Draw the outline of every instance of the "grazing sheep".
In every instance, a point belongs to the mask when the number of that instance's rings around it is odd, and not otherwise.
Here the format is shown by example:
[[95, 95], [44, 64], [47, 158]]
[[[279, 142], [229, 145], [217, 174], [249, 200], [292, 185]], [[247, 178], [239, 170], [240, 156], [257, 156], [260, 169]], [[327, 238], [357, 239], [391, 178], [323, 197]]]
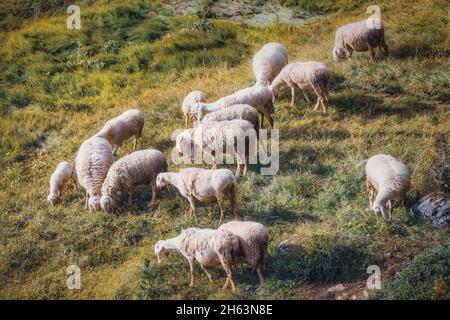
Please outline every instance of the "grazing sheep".
[[136, 151], [137, 143], [138, 139], [142, 143], [142, 132], [144, 124], [144, 116], [143, 112], [137, 109], [129, 109], [117, 117], [110, 120], [106, 123], [102, 129], [95, 135], [107, 139], [114, 147], [113, 154], [116, 155], [117, 150], [121, 147], [123, 142], [134, 136], [135, 138], [133, 147], [133, 151]]
[[297, 62], [291, 63], [285, 66], [271, 84], [270, 88], [272, 89], [274, 96], [277, 96], [280, 86], [286, 83], [291, 89], [292, 98], [291, 101], [291, 106], [294, 106], [295, 92], [295, 86], [299, 87], [308, 103], [312, 103], [304, 90], [314, 90], [318, 97], [318, 99], [314, 110], [316, 110], [321, 103], [323, 109], [323, 113], [327, 114], [328, 99], [331, 76], [329, 69], [322, 63], [314, 61], [309, 62]]
[[194, 160], [194, 145], [199, 146], [202, 151], [206, 152], [211, 156], [213, 164], [211, 168], [216, 169], [217, 165], [217, 160], [216, 158], [218, 154], [232, 151], [233, 155], [237, 162], [236, 176], [240, 176], [242, 164], [244, 166], [243, 175], [247, 175], [247, 168], [249, 160], [251, 142], [255, 142], [257, 137], [256, 132], [252, 124], [245, 120], [237, 120], [214, 122], [208, 121], [201, 124], [194, 129], [188, 129], [180, 133], [176, 139], [176, 147], [182, 155], [185, 151], [190, 152], [191, 160]]
[[248, 263], [257, 271], [261, 285], [263, 285], [264, 279], [262, 274], [262, 270], [264, 265], [264, 259], [267, 249], [269, 238], [269, 233], [267, 228], [260, 223], [247, 221], [233, 221], [224, 224], [219, 227], [218, 230], [225, 230], [234, 234], [239, 238], [242, 254], [244, 259]]
[[211, 283], [212, 281], [211, 275], [206, 269], [206, 267], [221, 265], [226, 272], [227, 276], [223, 289], [226, 289], [230, 283], [232, 290], [235, 293], [235, 286], [232, 277], [232, 266], [234, 263], [234, 257], [237, 256], [240, 250], [238, 238], [231, 233], [224, 230], [203, 229], [195, 228], [184, 229], [179, 236], [165, 240], [159, 240], [156, 244], [154, 250], [160, 264], [162, 258], [168, 255], [170, 251], [175, 251], [180, 253], [188, 260], [190, 267], [190, 277], [191, 279], [190, 286], [194, 287], [194, 259], [198, 262]]
[[335, 39], [335, 46], [333, 50], [333, 57], [336, 62], [350, 58], [351, 58], [353, 51], [370, 51], [372, 61], [375, 57], [375, 49], [378, 47], [381, 51], [381, 47], [388, 55], [388, 47], [385, 42], [384, 27], [380, 20], [380, 28], [368, 28], [368, 19], [365, 20], [349, 24], [348, 24], [339, 28], [336, 32]]
[[229, 121], [239, 119], [248, 121], [253, 124], [255, 131], [258, 136], [259, 130], [259, 123], [258, 114], [255, 108], [247, 104], [240, 104], [238, 105], [230, 106], [230, 107], [212, 112], [208, 114], [203, 118], [203, 122], [210, 121]]
[[160, 173], [156, 179], [156, 184], [159, 189], [169, 184], [174, 185], [185, 198], [189, 201], [190, 205], [189, 216], [196, 215], [196, 200], [208, 203], [216, 201], [218, 202], [221, 215], [220, 218], [220, 223], [223, 221], [225, 209], [225, 203], [228, 199], [231, 204], [233, 214], [236, 219], [237, 217], [237, 182], [235, 177], [231, 171], [227, 169], [208, 170], [197, 168], [189, 168], [178, 171], [178, 173], [172, 172], [168, 172]]
[[93, 209], [97, 211], [100, 210], [100, 199], [102, 184], [106, 177], [109, 168], [113, 162], [113, 157], [112, 146], [106, 139], [96, 136], [94, 136], [83, 142], [78, 151], [75, 165], [77, 178], [81, 186], [85, 187], [85, 208]]
[[252, 63], [254, 76], [255, 76], [257, 83], [268, 85], [278, 74], [281, 70], [288, 62], [288, 53], [286, 48], [282, 44], [273, 42], [265, 45], [254, 55]]
[[200, 91], [192, 91], [185, 97], [182, 103], [182, 111], [185, 117], [185, 128], [189, 127], [188, 126], [189, 121], [193, 122], [194, 118], [192, 114], [191, 110], [194, 105], [199, 102], [204, 102], [206, 99], [206, 94]]
[[54, 172], [51, 176], [50, 181], [50, 190], [49, 194], [47, 198], [48, 202], [53, 206], [59, 202], [64, 184], [68, 181], [72, 181], [72, 182], [76, 187], [76, 175], [75, 171], [70, 163], [66, 162], [60, 162]]
[[[386, 222], [390, 222], [392, 217], [392, 201], [402, 201], [405, 193], [410, 188], [410, 173], [408, 168], [404, 163], [389, 155], [379, 154], [368, 159], [368, 160], [359, 161], [358, 166], [365, 163], [366, 164], [367, 186], [369, 197], [370, 209], [377, 213], [381, 212], [383, 217]], [[386, 205], [389, 207], [387, 212]]]
[[157, 150], [148, 149], [134, 152], [123, 157], [115, 162], [108, 171], [106, 178], [101, 189], [102, 194], [101, 201], [101, 209], [108, 213], [115, 205], [115, 199], [118, 191], [127, 190], [128, 194], [128, 205], [132, 204], [132, 191], [136, 185], [150, 184], [152, 189], [152, 198], [148, 206], [152, 206], [156, 197], [156, 177], [159, 173], [167, 171], [168, 165], [165, 157], [163, 153]]
[[253, 86], [242, 89], [232, 94], [222, 98], [213, 103], [196, 103], [192, 109], [192, 112], [198, 120], [202, 120], [203, 116], [208, 113], [235, 105], [240, 104], [248, 104], [255, 108], [261, 116], [261, 123], [260, 128], [263, 128], [264, 116], [266, 116], [270, 124], [271, 128], [273, 128], [273, 120], [271, 116], [275, 111], [273, 104], [273, 96], [272, 91], [268, 86], [257, 83]]

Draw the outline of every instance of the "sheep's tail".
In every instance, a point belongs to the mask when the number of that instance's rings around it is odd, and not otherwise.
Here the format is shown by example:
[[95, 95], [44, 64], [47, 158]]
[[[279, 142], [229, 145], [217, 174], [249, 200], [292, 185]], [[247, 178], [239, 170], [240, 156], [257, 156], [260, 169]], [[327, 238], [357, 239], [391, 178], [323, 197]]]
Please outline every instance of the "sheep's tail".
[[357, 167], [357, 168], [361, 166], [362, 165], [366, 164], [368, 160], [369, 159], [365, 159], [363, 160], [358, 161], [355, 163], [355, 167]]

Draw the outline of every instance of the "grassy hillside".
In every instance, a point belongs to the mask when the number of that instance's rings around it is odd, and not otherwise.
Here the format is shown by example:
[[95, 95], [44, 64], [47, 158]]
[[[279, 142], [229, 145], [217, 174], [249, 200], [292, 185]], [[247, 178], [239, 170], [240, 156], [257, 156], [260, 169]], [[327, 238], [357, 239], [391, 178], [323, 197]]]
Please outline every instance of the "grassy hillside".
[[[323, 288], [344, 281], [361, 299], [367, 265], [378, 264], [387, 280], [407, 265], [404, 274], [412, 273], [408, 261], [438, 244], [449, 245], [449, 228], [436, 229], [409, 215], [408, 208], [396, 206], [392, 223], [388, 225], [369, 212], [363, 169], [355, 169], [354, 162], [381, 152], [391, 154], [406, 161], [412, 172], [412, 186], [406, 201], [407, 207], [420, 197], [432, 191], [445, 191], [443, 182], [449, 179], [450, 122], [449, 99], [450, 72], [447, 1], [380, 1], [390, 55], [372, 63], [366, 54], [356, 54], [351, 62], [336, 64], [331, 59], [335, 29], [340, 25], [366, 17], [364, 1], [353, 7], [344, 1], [314, 9], [308, 1], [290, 1], [283, 3], [294, 11], [310, 10], [313, 18], [305, 20], [304, 25], [278, 24], [265, 27], [219, 18], [209, 20], [205, 31], [197, 16], [177, 16], [178, 7], [161, 1], [101, 2], [82, 8], [82, 30], [66, 30], [64, 14], [54, 13], [33, 19], [14, 30], [0, 32], [0, 213], [0, 298], [144, 298], [148, 299], [277, 298], [308, 299], [322, 297]], [[88, 212], [83, 209], [83, 192], [67, 186], [63, 203], [52, 209], [46, 203], [49, 177], [59, 161], [73, 160], [80, 143], [100, 129], [106, 120], [135, 105], [145, 112], [144, 146], [163, 150], [169, 159], [174, 142], [170, 138], [173, 131], [184, 124], [180, 108], [184, 94], [198, 88], [208, 93], [210, 101], [252, 84], [251, 55], [267, 41], [280, 41], [288, 48], [290, 60], [317, 60], [325, 62], [332, 69], [331, 112], [326, 116], [316, 113], [299, 98], [291, 108], [288, 89], [283, 89], [276, 103], [275, 125], [280, 131], [280, 170], [275, 177], [262, 177], [253, 165], [248, 176], [239, 179], [239, 217], [262, 222], [271, 229], [265, 287], [257, 289], [257, 276], [247, 269], [244, 275], [236, 275], [237, 293], [221, 290], [225, 273], [219, 268], [213, 270], [214, 284], [210, 285], [198, 267], [196, 288], [188, 288], [188, 264], [181, 256], [173, 255], [158, 265], [152, 248], [157, 240], [174, 236], [184, 227], [216, 227], [219, 216], [217, 205], [200, 205], [197, 221], [187, 217], [188, 202], [170, 188], [159, 193], [159, 203], [150, 210], [145, 205], [150, 195], [147, 187], [138, 187], [132, 208], [123, 204], [115, 213]], [[407, 277], [400, 277], [386, 292], [375, 297], [434, 298], [434, 294], [408, 293]], [[78, 263], [82, 273], [82, 290], [66, 289], [66, 267]], [[448, 291], [449, 272], [441, 269], [441, 275], [428, 275], [422, 287], [430, 288], [438, 278]], [[131, 150], [131, 141], [118, 151], [120, 157]], [[279, 243], [286, 240], [288, 250], [280, 256]], [[268, 6], [270, 1], [255, 1], [253, 7]], [[439, 256], [432, 252], [417, 262]], [[175, 171], [178, 167], [169, 162], [170, 170]]]

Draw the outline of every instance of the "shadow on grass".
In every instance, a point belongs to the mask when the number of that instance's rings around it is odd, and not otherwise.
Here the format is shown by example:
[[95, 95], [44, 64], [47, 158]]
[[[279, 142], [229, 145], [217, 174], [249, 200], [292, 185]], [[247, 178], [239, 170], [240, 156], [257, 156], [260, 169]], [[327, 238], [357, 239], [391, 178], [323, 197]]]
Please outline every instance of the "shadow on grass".
[[308, 221], [313, 222], [319, 222], [320, 220], [316, 215], [311, 214], [284, 208], [273, 208], [265, 211], [262, 211], [240, 210], [238, 214], [240, 218], [250, 218], [250, 220], [256, 221], [262, 223], [267, 226], [272, 226], [276, 225], [285, 224], [295, 223]]
[[415, 117], [421, 113], [435, 112], [435, 107], [428, 103], [423, 102], [413, 97], [408, 97], [394, 100], [386, 101], [382, 98], [371, 95], [367, 95], [362, 93], [348, 93], [333, 96], [331, 100], [331, 105], [337, 110], [341, 117], [342, 117], [348, 114], [357, 114], [362, 116], [367, 119], [373, 119], [382, 116], [398, 115], [402, 119], [410, 119]]

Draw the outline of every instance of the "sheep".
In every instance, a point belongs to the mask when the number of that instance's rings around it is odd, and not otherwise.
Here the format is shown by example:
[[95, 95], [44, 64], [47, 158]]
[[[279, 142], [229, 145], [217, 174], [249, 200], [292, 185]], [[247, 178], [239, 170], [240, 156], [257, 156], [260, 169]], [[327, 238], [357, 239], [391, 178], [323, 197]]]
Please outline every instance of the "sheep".
[[51, 176], [50, 181], [50, 191], [47, 200], [52, 206], [56, 205], [59, 201], [62, 193], [63, 186], [67, 181], [71, 181], [76, 187], [76, 174], [71, 163], [65, 162], [60, 162], [54, 172]]
[[244, 177], [247, 173], [247, 168], [249, 160], [251, 142], [256, 141], [256, 133], [254, 127], [249, 121], [236, 119], [237, 120], [215, 122], [211, 121], [203, 122], [194, 129], [189, 129], [182, 132], [176, 137], [176, 147], [181, 154], [190, 150], [191, 160], [194, 160], [194, 145], [199, 146], [205, 152], [209, 154], [212, 159], [212, 168], [216, 170], [217, 164], [216, 156], [220, 153], [230, 152], [232, 147], [233, 156], [236, 158], [237, 164], [236, 176], [240, 176], [242, 164], [244, 166], [243, 173]]
[[144, 116], [143, 112], [137, 109], [129, 109], [117, 117], [112, 119], [107, 122], [104, 126], [96, 135], [96, 136], [104, 138], [108, 140], [114, 147], [113, 154], [116, 155], [117, 149], [121, 147], [123, 142], [134, 136], [135, 138], [133, 147], [133, 151], [136, 151], [137, 143], [138, 139], [142, 143], [142, 132], [144, 124]]
[[281, 70], [288, 62], [288, 55], [287, 50], [282, 44], [273, 42], [265, 44], [254, 56], [252, 62], [253, 72], [256, 79], [257, 83], [265, 84], [269, 84], [278, 74]]
[[269, 240], [269, 233], [267, 228], [260, 223], [247, 221], [231, 221], [220, 226], [217, 230], [226, 230], [236, 235], [239, 239], [241, 251], [244, 259], [248, 263], [258, 272], [261, 287], [265, 281], [262, 274], [262, 269], [264, 265], [264, 258], [266, 254]]
[[203, 118], [203, 122], [208, 121], [228, 121], [237, 119], [246, 120], [253, 124], [255, 131], [258, 136], [259, 130], [259, 123], [258, 114], [255, 108], [247, 104], [239, 104], [237, 105], [231, 106], [227, 108], [215, 111], [208, 114]]
[[111, 166], [103, 183], [101, 190], [102, 195], [100, 204], [103, 211], [108, 212], [115, 206], [115, 199], [118, 191], [127, 190], [128, 194], [128, 205], [132, 205], [132, 191], [135, 186], [145, 184], [150, 184], [152, 191], [152, 198], [148, 205], [149, 208], [153, 205], [156, 198], [156, 177], [159, 173], [167, 171], [168, 165], [165, 157], [163, 153], [157, 150], [149, 149], [134, 152], [125, 156], [118, 160]]
[[331, 77], [331, 73], [325, 64], [315, 61], [310, 61], [308, 62], [297, 62], [291, 63], [285, 66], [274, 80], [270, 87], [274, 96], [277, 96], [280, 86], [285, 83], [290, 87], [292, 96], [291, 101], [291, 106], [294, 106], [295, 92], [295, 86], [299, 87], [308, 103], [312, 103], [304, 90], [314, 90], [318, 97], [314, 110], [318, 110], [317, 109], [321, 103], [324, 112], [322, 113], [327, 114], [328, 99]]
[[370, 51], [372, 61], [374, 61], [375, 55], [375, 48], [383, 49], [387, 55], [388, 53], [388, 47], [385, 42], [384, 27], [380, 20], [380, 28], [368, 28], [368, 23], [370, 26], [370, 20], [365, 20], [348, 24], [339, 28], [336, 32], [335, 39], [335, 46], [332, 53], [334, 60], [337, 62], [344, 60], [348, 57], [351, 58], [353, 51]]
[[212, 279], [211, 274], [207, 271], [206, 267], [221, 265], [226, 272], [227, 276], [223, 289], [225, 289], [231, 284], [232, 291], [235, 292], [235, 286], [232, 277], [232, 266], [234, 263], [234, 258], [240, 250], [238, 238], [230, 232], [223, 230], [193, 228], [189, 228], [182, 231], [180, 235], [166, 240], [159, 240], [155, 245], [154, 250], [158, 260], [158, 263], [172, 251], [176, 251], [182, 254], [188, 260], [190, 267], [190, 287], [194, 287], [194, 259], [198, 262], [212, 284]]
[[181, 170], [177, 173], [173, 172], [168, 172], [160, 173], [156, 179], [156, 184], [159, 189], [170, 184], [174, 185], [184, 197], [188, 200], [190, 205], [189, 216], [196, 215], [196, 200], [208, 203], [218, 201], [220, 212], [220, 223], [223, 221], [225, 209], [225, 201], [230, 200], [232, 211], [236, 219], [237, 217], [237, 180], [231, 171], [227, 169], [209, 170], [197, 168], [187, 168]]
[[[369, 197], [370, 210], [373, 210], [375, 214], [379, 213], [380, 211], [385, 221], [390, 222], [392, 218], [392, 201], [402, 201], [405, 193], [410, 188], [410, 173], [406, 164], [389, 155], [383, 154], [378, 154], [366, 160], [361, 161], [356, 165], [366, 164], [366, 171], [367, 179], [366, 183]], [[388, 210], [386, 210], [386, 205], [388, 206]]]
[[182, 111], [184, 115], [185, 119], [185, 128], [188, 128], [188, 125], [189, 121], [193, 121], [194, 118], [192, 114], [191, 109], [194, 105], [194, 104], [198, 102], [202, 102], [206, 101], [206, 94], [201, 91], [192, 91], [185, 97], [182, 103]]
[[85, 187], [85, 208], [93, 209], [96, 211], [100, 211], [100, 199], [102, 184], [106, 177], [109, 168], [113, 162], [113, 150], [111, 144], [105, 139], [97, 136], [93, 136], [82, 143], [77, 153], [75, 164], [77, 178], [81, 186]]
[[239, 104], [248, 104], [255, 108], [261, 116], [261, 123], [260, 128], [263, 128], [264, 117], [266, 116], [272, 129], [273, 127], [273, 120], [271, 115], [275, 112], [273, 104], [274, 98], [272, 91], [267, 85], [258, 83], [252, 86], [242, 89], [232, 94], [222, 98], [212, 103], [201, 103], [203, 102], [196, 103], [192, 109], [192, 112], [199, 122], [205, 114], [221, 109], [230, 107], [231, 106]]

